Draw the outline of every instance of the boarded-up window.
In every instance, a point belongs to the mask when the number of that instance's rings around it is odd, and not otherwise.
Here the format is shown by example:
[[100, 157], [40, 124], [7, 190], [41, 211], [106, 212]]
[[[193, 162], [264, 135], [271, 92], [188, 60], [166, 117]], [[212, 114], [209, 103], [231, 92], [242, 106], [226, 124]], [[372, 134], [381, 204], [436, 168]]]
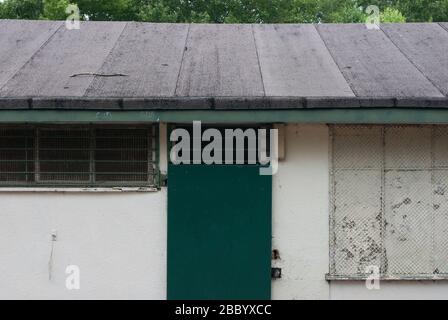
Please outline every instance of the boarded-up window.
[[34, 186], [45, 185], [90, 186], [153, 186], [155, 182], [155, 152], [154, 148], [156, 136], [154, 126], [130, 128], [123, 127], [67, 126], [35, 127], [30, 126], [14, 127], [0, 127], [0, 185], [7, 186]]
[[442, 126], [333, 126], [331, 130], [332, 144], [332, 166], [331, 170], [332, 184], [331, 257], [330, 276], [353, 277], [365, 276], [367, 267], [377, 266], [384, 278], [436, 278], [448, 273], [448, 127]]

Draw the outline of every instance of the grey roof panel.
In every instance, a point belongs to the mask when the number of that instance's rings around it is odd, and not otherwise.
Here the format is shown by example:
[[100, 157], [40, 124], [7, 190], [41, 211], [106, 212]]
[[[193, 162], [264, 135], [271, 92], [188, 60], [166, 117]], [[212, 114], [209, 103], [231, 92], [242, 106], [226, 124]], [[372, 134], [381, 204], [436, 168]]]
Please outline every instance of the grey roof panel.
[[[369, 30], [362, 24], [340, 25], [201, 25], [110, 22], [82, 22], [80, 30], [67, 30], [61, 22], [0, 20], [0, 109], [124, 109], [128, 110], [261, 109], [332, 108], [376, 108], [399, 107], [426, 108], [448, 108], [447, 86], [448, 66], [446, 51], [448, 44], [448, 23], [433, 24], [383, 25], [384, 30]], [[88, 75], [70, 77], [81, 72]]]
[[87, 91], [86, 96], [134, 97], [153, 96], [174, 96], [176, 84], [186, 40], [188, 28], [188, 24], [161, 24], [133, 23], [129, 22], [113, 51], [106, 60], [99, 73], [110, 74], [118, 73], [128, 75], [121, 77], [96, 77]]
[[448, 31], [448, 22], [440, 22], [439, 25], [444, 28], [444, 29]]
[[263, 96], [264, 92], [251, 25], [223, 25], [191, 24], [185, 52], [176, 92], [176, 96]]
[[7, 82], [0, 91], [0, 95], [5, 96], [83, 96], [92, 79], [92, 76], [84, 76], [70, 77], [76, 74], [83, 73], [96, 73], [116, 42], [126, 23], [118, 22], [89, 22], [81, 24], [80, 29], [69, 30], [64, 27], [60, 28], [47, 44], [34, 55], [23, 68], [19, 70], [11, 80]]
[[254, 25], [254, 31], [266, 95], [271, 96], [355, 96], [338, 68], [313, 25], [307, 25]]
[[448, 96], [448, 31], [437, 24], [416, 23], [410, 24], [380, 24], [383, 30], [392, 41], [417, 68], [444, 94]]
[[62, 22], [40, 21], [0, 20], [0, 89], [32, 56], [56, 31], [62, 24]]
[[419, 71], [414, 66], [387, 37], [381, 30], [368, 30], [364, 24], [323, 24], [317, 26], [320, 33], [337, 64], [357, 96], [384, 97], [413, 97], [417, 96], [428, 97], [437, 97], [444, 95]]

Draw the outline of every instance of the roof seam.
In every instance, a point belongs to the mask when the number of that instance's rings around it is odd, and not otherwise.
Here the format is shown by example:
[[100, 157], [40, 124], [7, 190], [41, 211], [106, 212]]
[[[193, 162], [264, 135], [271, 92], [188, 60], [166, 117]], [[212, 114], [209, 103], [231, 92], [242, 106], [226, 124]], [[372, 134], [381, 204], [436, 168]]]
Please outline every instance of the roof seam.
[[61, 22], [59, 26], [55, 30], [48, 38], [48, 39], [43, 42], [41, 46], [37, 49], [25, 63], [19, 68], [14, 73], [0, 88], [0, 92], [16, 75], [30, 63], [39, 51], [41, 51], [52, 39], [56, 34], [62, 27], [64, 24]]
[[[120, 33], [120, 34], [117, 38], [116, 42], [114, 44], [111, 48], [109, 52], [104, 59], [101, 65], [96, 71], [97, 74], [100, 73], [100, 72], [103, 68], [111, 54], [113, 52], [123, 35], [125, 30], [128, 26], [129, 22], [125, 22], [124, 26]], [[82, 96], [85, 97], [91, 88], [94, 83], [94, 82], [98, 77], [96, 74], [90, 81], [89, 85], [86, 88]]]
[[436, 23], [443, 29], [448, 32], [448, 25], [446, 28], [444, 25], [443, 26], [441, 22]]
[[392, 44], [392, 45], [396, 47], [399, 51], [411, 64], [424, 78], [428, 80], [435, 89], [440, 92], [442, 96], [446, 96], [445, 95], [437, 85], [421, 70], [420, 69], [410, 58], [392, 39], [384, 30], [380, 25], [380, 29], [381, 31]]
[[316, 24], [312, 24], [317, 33], [319, 37], [323, 43], [325, 47], [331, 58], [335, 64], [338, 69], [340, 73], [344, 79], [355, 97], [357, 97], [359, 96], [356, 91], [356, 90], [346, 76], [345, 76], [335, 58], [321, 34], [319, 30], [319, 28], [317, 28]]
[[191, 23], [189, 24], [188, 25], [187, 33], [186, 35], [185, 42], [181, 58], [181, 60], [179, 68], [175, 86], [173, 96], [177, 96], [177, 92], [179, 84], [181, 72], [182, 72], [183, 64], [185, 56], [185, 52], [188, 50], [187, 45], [191, 27]]
[[260, 58], [258, 48], [254, 31], [254, 25], [252, 24], [250, 24], [254, 43], [256, 56], [260, 74], [262, 87], [263, 89], [263, 95], [266, 96], [266, 92], [263, 75], [262, 71]]

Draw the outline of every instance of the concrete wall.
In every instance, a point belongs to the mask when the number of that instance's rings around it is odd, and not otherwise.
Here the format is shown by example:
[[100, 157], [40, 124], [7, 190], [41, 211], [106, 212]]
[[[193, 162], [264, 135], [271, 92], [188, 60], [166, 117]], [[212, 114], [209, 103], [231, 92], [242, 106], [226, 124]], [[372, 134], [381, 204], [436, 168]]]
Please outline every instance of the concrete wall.
[[[166, 191], [150, 193], [0, 193], [0, 299], [131, 299], [135, 298], [156, 299], [164, 299], [166, 295]], [[80, 269], [80, 290], [67, 290], [65, 284], [67, 276], [65, 270], [68, 265], [77, 265]], [[57, 230], [57, 240], [54, 244], [51, 278], [49, 280], [49, 264], [51, 249], [51, 230]]]
[[[93, 299], [97, 298], [104, 299], [164, 299], [166, 295], [166, 189], [157, 192], [133, 193], [36, 193], [0, 192], [0, 299]], [[273, 265], [282, 268], [283, 277], [272, 282], [272, 299], [309, 299], [448, 298], [448, 282], [381, 282], [381, 290], [367, 290], [363, 282], [326, 282], [325, 275], [328, 271], [329, 161], [328, 128], [324, 125], [288, 125], [286, 129], [286, 159], [280, 162], [278, 172], [273, 178], [273, 248], [279, 251], [280, 259], [273, 261]], [[81, 290], [67, 290], [65, 268], [69, 265], [79, 265], [81, 273]], [[51, 276], [49, 280], [49, 266], [52, 230], [58, 231], [52, 259]]]
[[328, 271], [328, 228], [329, 186], [328, 127], [323, 125], [291, 125], [286, 127], [286, 155], [285, 160], [279, 162], [278, 172], [273, 178], [273, 248], [278, 250], [280, 254], [280, 260], [274, 261], [274, 265], [282, 268], [282, 278], [272, 282], [272, 298], [277, 299], [329, 299], [329, 289], [328, 284], [325, 280], [325, 275]]

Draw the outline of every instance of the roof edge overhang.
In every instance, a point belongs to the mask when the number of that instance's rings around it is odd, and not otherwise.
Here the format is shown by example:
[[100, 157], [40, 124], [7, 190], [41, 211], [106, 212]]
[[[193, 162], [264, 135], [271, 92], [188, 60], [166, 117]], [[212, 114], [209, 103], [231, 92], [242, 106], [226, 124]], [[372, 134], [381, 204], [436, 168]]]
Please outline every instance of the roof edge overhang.
[[132, 123], [137, 124], [166, 122], [167, 123], [186, 123], [194, 121], [201, 121], [205, 123], [301, 123], [316, 124], [320, 123], [331, 124], [448, 124], [448, 108], [350, 108], [328, 109], [320, 109], [260, 110], [192, 110], [179, 111], [173, 110], [146, 111], [106, 110], [0, 110], [0, 124], [47, 123], [57, 124], [72, 123], [111, 123]]
[[350, 97], [346, 98], [334, 97], [315, 98], [293, 97], [166, 97], [144, 98], [95, 98], [75, 97], [51, 98], [40, 97], [38, 98], [0, 98], [0, 123], [143, 123], [166, 122], [190, 122], [196, 120], [212, 123], [322, 123], [373, 124], [448, 124], [448, 98], [421, 97], [417, 98], [380, 98], [376, 97], [366, 98]]
[[19, 109], [46, 110], [140, 110], [183, 110], [273, 110], [277, 111], [282, 110], [300, 109], [377, 108], [448, 108], [448, 97], [322, 97], [256, 96], [238, 97], [224, 96], [222, 97], [134, 97], [130, 98], [112, 97], [0, 97], [0, 110], [15, 110]]

